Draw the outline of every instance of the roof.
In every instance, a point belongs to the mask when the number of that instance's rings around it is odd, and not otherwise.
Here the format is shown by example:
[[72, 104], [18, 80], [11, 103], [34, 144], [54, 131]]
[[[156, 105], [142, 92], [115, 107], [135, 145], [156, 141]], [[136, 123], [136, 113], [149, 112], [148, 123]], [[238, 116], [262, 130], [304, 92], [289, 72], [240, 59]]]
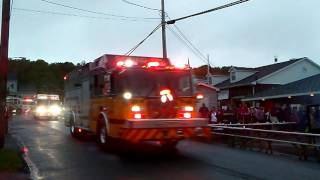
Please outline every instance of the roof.
[[247, 101], [265, 99], [279, 98], [291, 96], [299, 96], [304, 95], [319, 94], [320, 92], [320, 74], [318, 74], [313, 76], [297, 81], [284, 85], [277, 86], [277, 87], [260, 92], [255, 95], [256, 96], [247, 97], [242, 100]]
[[211, 85], [204, 83], [201, 82], [196, 85], [201, 86], [217, 91], [219, 91], [219, 88], [217, 88]]
[[[246, 70], [251, 69], [251, 71], [255, 72], [255, 73], [239, 81], [232, 83], [231, 84], [230, 79], [228, 79], [216, 85], [219, 88], [227, 88], [234, 87], [238, 86], [249, 85], [253, 82], [264, 77], [273, 73], [290, 65], [304, 59], [309, 59], [307, 58], [300, 58], [298, 59], [294, 59], [287, 61], [259, 67], [253, 68], [246, 68]], [[238, 68], [236, 67], [235, 67], [236, 69]]]
[[254, 71], [255, 69], [256, 68], [242, 67], [233, 66], [229, 69], [234, 68], [238, 70], [247, 71]]

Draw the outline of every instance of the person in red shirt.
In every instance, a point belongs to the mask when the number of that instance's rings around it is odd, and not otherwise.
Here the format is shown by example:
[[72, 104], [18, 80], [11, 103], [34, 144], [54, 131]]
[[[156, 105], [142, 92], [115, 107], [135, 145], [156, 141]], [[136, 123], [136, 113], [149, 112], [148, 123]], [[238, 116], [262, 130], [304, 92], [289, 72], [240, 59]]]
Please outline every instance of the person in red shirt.
[[209, 118], [209, 111], [208, 107], [206, 107], [205, 103], [203, 103], [199, 110], [200, 116], [202, 118]]

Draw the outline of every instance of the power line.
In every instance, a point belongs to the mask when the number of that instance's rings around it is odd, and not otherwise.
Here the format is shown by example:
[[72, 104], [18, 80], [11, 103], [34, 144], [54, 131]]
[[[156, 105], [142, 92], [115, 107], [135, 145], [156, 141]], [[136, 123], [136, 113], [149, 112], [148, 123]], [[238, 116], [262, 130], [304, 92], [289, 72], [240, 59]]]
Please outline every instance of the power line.
[[129, 21], [135, 21], [133, 22], [142, 21], [148, 21], [146, 20], [139, 20], [133, 19], [117, 18], [100, 17], [95, 16], [91, 16], [75, 14], [68, 13], [56, 12], [50, 11], [36, 10], [32, 9], [18, 8], [12, 8], [13, 10], [20, 11], [28, 12], [33, 13], [38, 13], [54, 15], [68, 16], [73, 17], [79, 17], [84, 18], [97, 19], [108, 20], [112, 20]]
[[202, 55], [201, 55], [190, 46], [181, 36], [182, 35], [180, 35], [175, 31], [174, 30], [172, 27], [168, 26], [169, 31], [179, 40], [188, 48], [190, 49], [193, 54], [197, 56], [200, 60], [206, 64], [207, 64], [207, 59], [203, 58]]
[[124, 54], [127, 56], [131, 55], [138, 47], [142, 44], [153, 34], [161, 27], [161, 24], [160, 24], [154, 28], [145, 38], [130, 50], [126, 53]]
[[[208, 58], [194, 45], [186, 36], [177, 25], [174, 24], [174, 26], [177, 31], [181, 36], [184, 40], [186, 40], [193, 49], [200, 55], [202, 59], [208, 61]], [[210, 61], [209, 64], [209, 65], [213, 66]]]
[[134, 6], [146, 9], [156, 11], [162, 11], [160, 9], [152, 8], [145, 6], [135, 3], [131, 2], [127, 0], [122, 0], [123, 2]]
[[100, 12], [89, 10], [84, 9], [76, 7], [63, 4], [47, 0], [40, 0], [40, 1], [51, 4], [58, 6], [64, 7], [67, 8], [76, 10], [90, 13], [109, 16], [120, 18], [135, 19], [157, 19], [157, 20], [161, 18], [142, 17], [135, 17], [119, 15], [112, 14], [101, 12]]
[[[173, 29], [169, 30], [183, 43], [199, 58], [204, 61], [207, 61], [207, 59], [205, 55], [190, 41], [178, 26], [174, 24], [174, 28], [178, 31], [176, 33]], [[167, 13], [166, 12], [166, 16], [167, 16], [170, 21], [171, 19]], [[170, 26], [169, 28], [171, 28]]]
[[181, 37], [187, 41], [193, 49], [197, 51], [199, 55], [202, 55], [200, 56], [204, 59], [206, 59], [206, 56], [204, 55], [203, 54], [193, 43], [189, 40], [186, 36], [178, 27], [179, 26], [174, 25], [175, 28], [181, 36]]
[[250, 1], [248, 0], [239, 0], [237, 1], [223, 5], [209, 10], [204, 11], [194, 14], [179, 18], [168, 21], [167, 20], [167, 24], [173, 24], [177, 21], [178, 21], [192, 17], [204, 14], [215, 11], [226, 8], [240, 4], [246, 2]]

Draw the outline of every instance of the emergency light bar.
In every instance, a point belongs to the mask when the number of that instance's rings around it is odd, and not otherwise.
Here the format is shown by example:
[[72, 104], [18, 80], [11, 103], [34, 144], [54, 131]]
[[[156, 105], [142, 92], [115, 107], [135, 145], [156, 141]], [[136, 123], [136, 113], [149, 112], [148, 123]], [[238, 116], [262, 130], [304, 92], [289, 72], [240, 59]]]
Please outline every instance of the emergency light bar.
[[59, 100], [59, 95], [54, 95], [42, 94], [38, 94], [37, 97], [37, 99], [46, 100]]

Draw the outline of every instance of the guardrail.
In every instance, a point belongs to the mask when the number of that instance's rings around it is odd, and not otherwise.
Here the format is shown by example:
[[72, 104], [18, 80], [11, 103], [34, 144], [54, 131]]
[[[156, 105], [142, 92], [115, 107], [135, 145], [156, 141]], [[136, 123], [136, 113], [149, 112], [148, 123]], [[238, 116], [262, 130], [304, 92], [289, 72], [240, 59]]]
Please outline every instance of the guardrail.
[[308, 156], [308, 148], [313, 148], [318, 158], [319, 156], [320, 142], [317, 142], [317, 140], [320, 140], [320, 134], [306, 133], [286, 131], [264, 129], [248, 128], [248, 126], [259, 126], [282, 125], [288, 125], [294, 123], [254, 123], [252, 124], [215, 124], [209, 125], [212, 129], [212, 134], [220, 136], [228, 136], [229, 141], [233, 147], [238, 144], [242, 147], [247, 148], [251, 144], [258, 142], [259, 144], [259, 148], [261, 149], [263, 148], [262, 144], [263, 142], [267, 144], [266, 150], [266, 154], [267, 153], [273, 154], [273, 150], [272, 143], [279, 143], [290, 144], [297, 148], [298, 152], [299, 158], [307, 160]]
[[286, 125], [296, 125], [296, 123], [294, 122], [283, 122], [273, 123], [268, 122], [264, 123], [255, 123], [239, 124], [241, 123], [235, 124], [213, 124], [216, 126], [271, 126]]

